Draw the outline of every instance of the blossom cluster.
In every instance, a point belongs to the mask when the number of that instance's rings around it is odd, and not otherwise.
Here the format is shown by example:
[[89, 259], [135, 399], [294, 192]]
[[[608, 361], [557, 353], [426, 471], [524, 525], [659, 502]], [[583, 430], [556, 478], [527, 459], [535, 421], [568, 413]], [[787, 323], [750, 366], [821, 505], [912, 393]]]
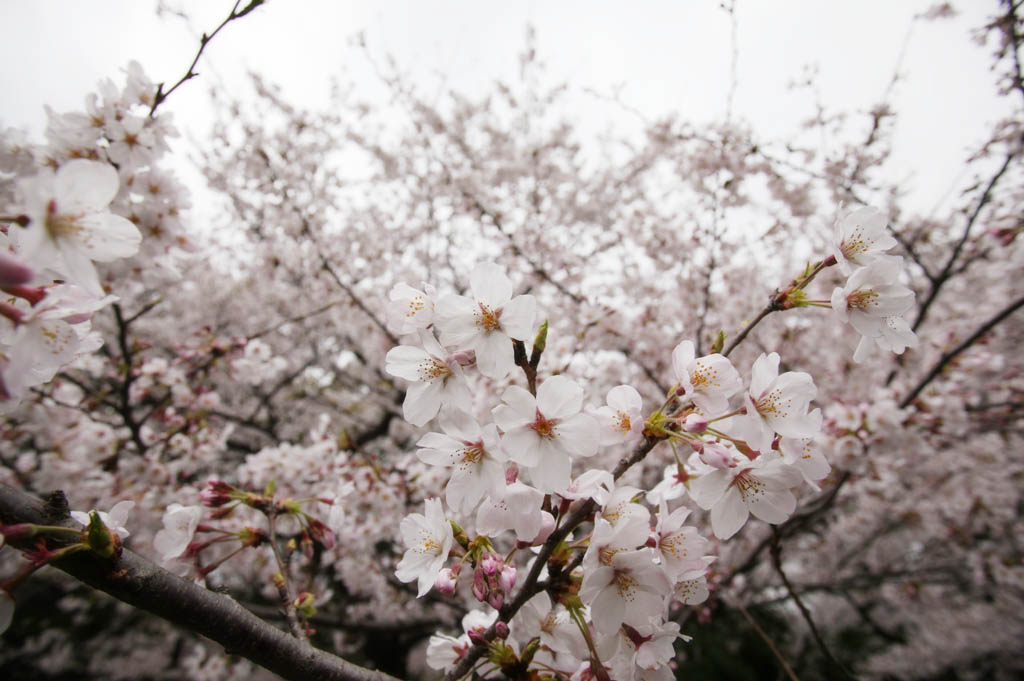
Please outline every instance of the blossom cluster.
[[[404, 404], [405, 419], [420, 427], [435, 419], [440, 429], [419, 438], [417, 454], [423, 462], [447, 470], [444, 499], [427, 498], [425, 514], [414, 513], [401, 521], [401, 535], [408, 548], [395, 573], [402, 582], [416, 582], [419, 597], [434, 588], [449, 596], [456, 592], [463, 573], [471, 573], [472, 595], [491, 609], [467, 618], [463, 637], [434, 636], [427, 659], [436, 668], [452, 668], [492, 624], [505, 647], [502, 654], [571, 676], [599, 660], [619, 679], [668, 679], [679, 627], [668, 619], [671, 603], [698, 604], [708, 597], [707, 568], [713, 561], [711, 542], [685, 522], [692, 509], [668, 506], [686, 496], [709, 514], [714, 535], [724, 541], [738, 532], [751, 514], [773, 525], [786, 521], [796, 508], [795, 488], [823, 479], [831, 469], [823, 455], [808, 444], [821, 433], [821, 410], [810, 408], [817, 392], [810, 374], [779, 371], [779, 354], [761, 354], [746, 386], [737, 369], [721, 352], [698, 357], [693, 342], [682, 340], [671, 353], [674, 384], [662, 405], [645, 416], [641, 393], [630, 384], [612, 388], [602, 405], [584, 408], [584, 388], [565, 374], [539, 380], [534, 391], [509, 383], [510, 371], [520, 365], [528, 379], [547, 343], [545, 323], [535, 332], [535, 304], [531, 295], [513, 296], [513, 283], [499, 266], [483, 262], [470, 273], [471, 296], [438, 295], [426, 284], [421, 291], [400, 283], [391, 292], [388, 319], [410, 342], [387, 353], [386, 371], [409, 382]], [[609, 471], [585, 466], [602, 447], [650, 447], [667, 440], [675, 456], [662, 482], [647, 491], [621, 482]], [[516, 548], [545, 546], [557, 525], [570, 531], [548, 556], [549, 585], [508, 621], [496, 619], [527, 564], [515, 565]], [[566, 526], [573, 512], [589, 503], [597, 509], [585, 526]], [[490, 387], [499, 387], [501, 403], [485, 408]], [[536, 332], [531, 360], [526, 357], [526, 343]], [[501, 667], [501, 655], [492, 652], [492, 662]]]

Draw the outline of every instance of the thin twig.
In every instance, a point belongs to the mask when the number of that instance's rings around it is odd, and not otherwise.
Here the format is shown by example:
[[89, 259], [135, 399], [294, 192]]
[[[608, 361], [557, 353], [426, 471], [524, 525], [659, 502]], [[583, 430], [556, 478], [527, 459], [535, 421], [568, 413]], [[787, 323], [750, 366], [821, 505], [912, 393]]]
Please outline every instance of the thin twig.
[[791, 681], [800, 681], [793, 670], [776, 646], [773, 640], [757, 623], [742, 604], [737, 602], [729, 604], [738, 610], [755, 631], [759, 635], [769, 648]]
[[200, 39], [200, 46], [184, 76], [168, 90], [164, 91], [164, 82], [158, 85], [152, 106], [148, 116], [152, 118], [157, 108], [180, 86], [198, 75], [194, 69], [207, 45], [222, 28], [232, 21], [243, 17], [263, 4], [266, 0], [251, 0], [245, 8], [238, 10], [241, 0], [236, 0], [231, 12], [211, 34], [203, 33]]
[[795, 603], [808, 626], [819, 648], [829, 663], [845, 677], [850, 678], [856, 678], [834, 656], [824, 640], [809, 611], [787, 577], [782, 567], [781, 560], [781, 547], [780, 536], [777, 528], [772, 525], [772, 535], [770, 552], [774, 569], [781, 579], [788, 593]]
[[908, 394], [900, 403], [900, 408], [905, 408], [911, 404], [930, 382], [936, 378], [950, 361], [974, 343], [995, 326], [1024, 305], [1024, 297], [1023, 295], [986, 322], [964, 341], [941, 357], [928, 373]]

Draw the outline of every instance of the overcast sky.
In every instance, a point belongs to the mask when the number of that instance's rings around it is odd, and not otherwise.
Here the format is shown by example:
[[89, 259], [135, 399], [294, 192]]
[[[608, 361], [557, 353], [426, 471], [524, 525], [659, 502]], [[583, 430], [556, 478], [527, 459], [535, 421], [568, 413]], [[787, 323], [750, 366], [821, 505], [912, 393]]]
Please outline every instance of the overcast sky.
[[[726, 113], [732, 56], [731, 19], [716, 0], [686, 0], [629, 3], [582, 0], [576, 2], [273, 0], [229, 27], [211, 43], [199, 66], [200, 78], [185, 85], [168, 103], [179, 128], [200, 139], [209, 127], [208, 89], [216, 84], [242, 96], [247, 90], [246, 69], [262, 72], [298, 104], [321, 106], [327, 101], [328, 78], [345, 70], [355, 79], [370, 77], [366, 63], [351, 46], [353, 36], [362, 30], [373, 55], [393, 54], [400, 67], [434, 88], [448, 87], [471, 94], [483, 93], [497, 78], [514, 78], [528, 22], [536, 26], [539, 57], [549, 66], [553, 81], [566, 80], [576, 88], [610, 92], [619, 86], [621, 100], [652, 118], [674, 111], [695, 122], [718, 120]], [[964, 158], [1003, 111], [993, 94], [989, 54], [970, 40], [970, 31], [996, 9], [995, 0], [960, 0], [955, 20], [912, 23], [912, 17], [932, 5], [932, 0], [736, 0], [737, 86], [732, 113], [766, 137], [786, 133], [813, 111], [810, 96], [786, 88], [812, 65], [817, 71], [822, 102], [834, 110], [865, 112], [882, 97], [906, 43], [902, 72], [908, 76], [896, 89], [895, 104], [902, 116], [897, 129], [894, 166], [915, 188], [913, 204], [926, 211], [944, 196], [961, 171]], [[5, 65], [0, 70], [0, 125], [25, 128], [38, 138], [45, 124], [44, 103], [59, 111], [81, 109], [84, 96], [105, 76], [122, 83], [121, 67], [137, 58], [153, 81], [175, 81], [183, 74], [197, 47], [196, 31], [212, 30], [232, 7], [232, 0], [167, 0], [168, 5], [185, 8], [191, 22], [156, 13], [157, 0], [0, 0], [0, 23], [4, 28]]]

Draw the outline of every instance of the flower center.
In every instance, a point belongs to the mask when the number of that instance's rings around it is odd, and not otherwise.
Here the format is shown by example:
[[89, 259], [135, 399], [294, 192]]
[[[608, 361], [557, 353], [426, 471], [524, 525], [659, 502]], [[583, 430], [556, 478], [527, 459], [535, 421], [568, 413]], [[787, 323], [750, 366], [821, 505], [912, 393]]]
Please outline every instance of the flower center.
[[755, 403], [755, 407], [759, 414], [764, 417], [771, 416], [781, 418], [786, 418], [792, 405], [792, 400], [784, 399], [779, 390], [775, 389], [765, 394]]
[[558, 419], [546, 419], [538, 409], [536, 412], [536, 420], [528, 426], [535, 431], [541, 437], [547, 439], [553, 439], [556, 435], [555, 430], [555, 426], [559, 423]]
[[490, 332], [500, 328], [500, 314], [501, 310], [493, 310], [482, 303], [478, 303], [480, 311], [477, 316], [476, 325], [481, 328], [486, 332]]
[[871, 289], [865, 290], [859, 289], [847, 296], [847, 305], [852, 309], [865, 310], [869, 307], [878, 305], [879, 294]]
[[429, 357], [420, 363], [418, 370], [421, 381], [429, 383], [439, 379], [444, 380], [453, 374], [452, 370], [449, 368], [447, 364], [434, 357]]
[[418, 295], [410, 300], [408, 307], [409, 308], [405, 316], [408, 318], [414, 317], [418, 313], [422, 311], [425, 307], [425, 302], [422, 296]]
[[631, 421], [629, 415], [620, 410], [617, 409], [615, 419], [615, 429], [621, 432], [628, 433], [631, 429]]
[[55, 241], [62, 238], [69, 236], [81, 231], [82, 227], [76, 222], [82, 215], [75, 215], [60, 213], [57, 212], [57, 208], [56, 201], [51, 199], [47, 207], [47, 214], [45, 220], [45, 229], [50, 238]]
[[484, 450], [481, 442], [476, 443], [464, 442], [465, 447], [462, 448], [461, 452], [463, 461], [467, 463], [476, 464], [484, 457]]
[[690, 376], [692, 387], [696, 390], [704, 386], [712, 386], [717, 385], [718, 371], [712, 367], [702, 362], [698, 361]]

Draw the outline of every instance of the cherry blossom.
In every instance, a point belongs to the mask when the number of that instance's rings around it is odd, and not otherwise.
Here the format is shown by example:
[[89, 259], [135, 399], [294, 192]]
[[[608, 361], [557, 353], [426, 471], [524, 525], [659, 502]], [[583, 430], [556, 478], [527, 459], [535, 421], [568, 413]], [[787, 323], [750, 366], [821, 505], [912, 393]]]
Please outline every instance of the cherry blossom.
[[801, 438], [812, 437], [820, 431], [821, 421], [820, 410], [807, 411], [810, 402], [818, 392], [810, 375], [804, 372], [786, 372], [780, 375], [778, 371], [780, 356], [774, 353], [762, 354], [754, 363], [749, 389], [745, 396], [746, 414], [730, 420], [729, 427], [734, 428], [745, 438], [751, 447], [763, 451], [770, 447], [774, 433], [787, 437]]
[[643, 431], [644, 424], [642, 412], [642, 398], [634, 387], [626, 385], [620, 385], [610, 390], [606, 397], [607, 405], [598, 408], [593, 413], [598, 422], [600, 429], [600, 445], [605, 446], [635, 440], [640, 437]]
[[424, 463], [454, 467], [451, 477], [446, 486], [446, 500], [449, 506], [466, 514], [471, 513], [484, 497], [499, 498], [505, 489], [505, 472], [503, 463], [506, 457], [501, 448], [496, 428], [493, 424], [482, 427], [470, 415], [456, 410], [442, 411], [439, 421], [444, 434], [428, 433], [419, 440], [417, 455]]
[[675, 347], [672, 353], [672, 366], [675, 377], [687, 397], [707, 416], [713, 416], [728, 411], [728, 399], [743, 387], [740, 376], [729, 360], [720, 354], [714, 354], [698, 358], [695, 355], [695, 347], [692, 341], [684, 340]]
[[403, 540], [408, 548], [398, 565], [395, 574], [403, 582], [418, 581], [418, 597], [425, 595], [435, 583], [437, 576], [447, 559], [454, 541], [452, 528], [444, 514], [440, 499], [432, 498], [425, 501], [426, 515], [415, 513], [408, 516], [401, 521], [400, 530]]
[[751, 512], [760, 519], [773, 524], [778, 524], [789, 518], [796, 506], [796, 498], [790, 490], [801, 482], [802, 477], [798, 469], [788, 464], [779, 456], [764, 454], [755, 460], [727, 469], [716, 469], [702, 475], [691, 484], [694, 501], [702, 508], [711, 510], [712, 531], [720, 539], [728, 539], [741, 529]]
[[411, 381], [402, 407], [405, 419], [414, 425], [421, 426], [434, 418], [443, 404], [465, 412], [472, 411], [472, 399], [466, 379], [458, 362], [449, 356], [430, 333], [421, 331], [419, 336], [424, 348], [403, 345], [393, 348], [387, 353], [385, 370], [392, 375]]
[[[122, 540], [128, 538], [130, 534], [125, 525], [135, 505], [135, 501], [123, 500], [114, 505], [109, 512], [98, 511], [99, 518], [107, 529], [117, 534]], [[76, 511], [71, 511], [70, 516], [81, 525], [88, 526], [90, 522], [90, 512]]]
[[389, 304], [387, 310], [387, 318], [389, 327], [398, 334], [403, 335], [413, 333], [420, 329], [427, 329], [433, 322], [435, 289], [428, 284], [424, 284], [424, 290], [418, 290], [403, 282], [399, 282], [393, 286], [389, 294]]
[[851, 212], [836, 222], [832, 250], [838, 264], [843, 273], [849, 275], [856, 266], [864, 266], [888, 257], [884, 252], [897, 245], [896, 239], [886, 231], [888, 217], [872, 206], [864, 206]]
[[646, 626], [651, 618], [660, 618], [667, 596], [671, 593], [671, 583], [662, 568], [653, 562], [654, 554], [651, 549], [617, 551], [586, 572], [580, 590], [580, 598], [591, 607], [593, 623], [598, 632], [605, 634], [613, 633], [623, 623], [636, 627]]
[[583, 394], [581, 386], [563, 376], [553, 376], [540, 385], [535, 398], [527, 391], [517, 386], [507, 388], [501, 398], [506, 403], [494, 408], [493, 415], [496, 423], [502, 431], [502, 442], [511, 460], [528, 469], [534, 484], [543, 492], [557, 492], [568, 488], [573, 457], [589, 457], [596, 453], [598, 445], [598, 428], [593, 416], [581, 413]]
[[915, 296], [912, 290], [896, 282], [902, 270], [902, 258], [890, 257], [872, 263], [855, 271], [844, 286], [835, 288], [831, 298], [832, 307], [840, 321], [850, 323], [863, 337], [854, 355], [855, 361], [862, 362], [873, 342], [900, 355], [908, 347], [915, 347], [918, 343], [917, 337], [901, 315], [913, 305]]
[[135, 255], [142, 239], [139, 231], [130, 221], [107, 210], [118, 191], [119, 181], [117, 172], [108, 164], [79, 159], [63, 164], [56, 173], [42, 173], [33, 179], [24, 181], [21, 186], [29, 222], [27, 230], [14, 232], [21, 256], [38, 268], [47, 268], [98, 295], [102, 295], [102, 289], [92, 261], [106, 262]]
[[443, 345], [476, 351], [477, 364], [482, 374], [495, 379], [504, 378], [514, 366], [512, 339], [527, 341], [532, 332], [536, 308], [535, 298], [529, 294], [512, 297], [513, 285], [501, 266], [490, 263], [479, 263], [470, 275], [472, 298], [451, 294], [437, 300], [435, 312], [435, 322], [441, 332], [440, 340]]
[[161, 555], [165, 562], [178, 558], [185, 552], [199, 525], [203, 515], [204, 509], [200, 506], [184, 506], [178, 503], [172, 503], [167, 508], [163, 516], [163, 529], [157, 532], [153, 540], [154, 547]]

